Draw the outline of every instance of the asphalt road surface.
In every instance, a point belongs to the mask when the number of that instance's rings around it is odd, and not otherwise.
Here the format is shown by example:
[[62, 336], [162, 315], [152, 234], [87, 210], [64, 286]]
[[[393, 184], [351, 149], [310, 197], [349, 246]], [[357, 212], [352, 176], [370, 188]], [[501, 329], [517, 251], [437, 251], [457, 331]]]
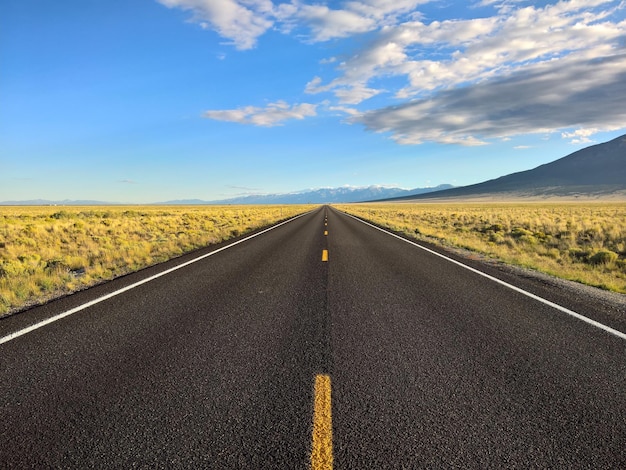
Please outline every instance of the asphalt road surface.
[[[216, 468], [283, 469], [330, 468], [329, 451], [335, 469], [430, 468], [626, 468], [626, 340], [329, 208], [325, 207], [158, 277], [152, 277], [216, 249], [210, 248], [79, 293], [0, 321], [0, 422], [0, 468]], [[518, 279], [495, 270], [490, 274], [624, 332], [624, 322], [583, 298], [572, 298], [527, 279]], [[77, 307], [77, 312], [8, 341], [8, 335]], [[311, 457], [316, 445], [325, 456]]]

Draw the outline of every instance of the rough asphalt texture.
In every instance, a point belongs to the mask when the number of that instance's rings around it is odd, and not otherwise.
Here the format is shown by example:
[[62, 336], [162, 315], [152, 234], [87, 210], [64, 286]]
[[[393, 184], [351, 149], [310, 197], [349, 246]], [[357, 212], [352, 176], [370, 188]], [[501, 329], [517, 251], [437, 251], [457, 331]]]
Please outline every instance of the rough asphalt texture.
[[[328, 208], [322, 209], [0, 346], [0, 468], [308, 468], [312, 428], [313, 386], [316, 373], [330, 374], [332, 382], [333, 441], [336, 469], [428, 468], [626, 468], [626, 342]], [[179, 263], [181, 258], [0, 321], [0, 337]], [[625, 322], [583, 298], [572, 298], [530, 280], [493, 272], [504, 279], [625, 332]], [[329, 249], [329, 262], [321, 262], [322, 249]]]

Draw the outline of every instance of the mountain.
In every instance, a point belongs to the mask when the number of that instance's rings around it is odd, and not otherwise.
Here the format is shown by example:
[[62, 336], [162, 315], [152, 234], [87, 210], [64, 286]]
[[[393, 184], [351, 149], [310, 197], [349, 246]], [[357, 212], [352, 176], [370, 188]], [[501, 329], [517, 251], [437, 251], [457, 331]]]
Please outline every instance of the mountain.
[[622, 193], [626, 194], [626, 134], [610, 141], [584, 148], [557, 160], [530, 170], [514, 173], [495, 179], [472, 185], [454, 188], [421, 195], [400, 197], [392, 200], [409, 200], [418, 199], [476, 197], [480, 196], [509, 197], [549, 197], [608, 196]]
[[[417, 188], [409, 190], [381, 186], [355, 187], [326, 188], [288, 193], [260, 195], [251, 195], [221, 200], [182, 199], [155, 203], [150, 205], [237, 205], [270, 204], [315, 204], [349, 202], [359, 202], [404, 196], [411, 196], [454, 187], [448, 184], [444, 184], [431, 188]], [[56, 201], [40, 199], [21, 201], [2, 201], [0, 205], [9, 206], [91, 206], [124, 205], [123, 203], [117, 203], [89, 200], [70, 200]]]
[[446, 184], [430, 188], [417, 188], [408, 190], [399, 188], [393, 188], [380, 186], [328, 188], [314, 189], [288, 193], [260, 195], [250, 195], [221, 200], [205, 201], [195, 199], [167, 201], [157, 204], [167, 205], [212, 204], [229, 204], [233, 205], [250, 204], [313, 204], [336, 203], [359, 202], [421, 194], [434, 191], [438, 191], [454, 187]]

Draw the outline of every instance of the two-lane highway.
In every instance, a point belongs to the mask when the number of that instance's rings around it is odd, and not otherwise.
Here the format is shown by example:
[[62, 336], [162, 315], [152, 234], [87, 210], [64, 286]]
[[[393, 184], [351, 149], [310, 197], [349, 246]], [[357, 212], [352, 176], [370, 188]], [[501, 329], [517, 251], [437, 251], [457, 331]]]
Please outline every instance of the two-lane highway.
[[[60, 467], [65, 468], [308, 468], [333, 462], [334, 468], [557, 467], [616, 468], [626, 466], [626, 341], [366, 225], [331, 208], [325, 207], [100, 302], [0, 345], [0, 465], [4, 468]], [[185, 260], [178, 260], [0, 321], [0, 338], [35, 322], [117, 290]]]

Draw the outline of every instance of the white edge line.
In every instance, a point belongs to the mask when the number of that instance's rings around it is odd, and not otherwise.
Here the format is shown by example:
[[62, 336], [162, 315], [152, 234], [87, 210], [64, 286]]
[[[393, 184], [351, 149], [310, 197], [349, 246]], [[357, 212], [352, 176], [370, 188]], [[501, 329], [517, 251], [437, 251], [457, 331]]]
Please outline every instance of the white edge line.
[[564, 307], [522, 289], [453, 259], [419, 244], [376, 226], [350, 214], [340, 211], [344, 214], [362, 223], [419, 248], [482, 276], [506, 287], [549, 306], [567, 314], [575, 318], [605, 331], [622, 339], [626, 340], [626, 334]]
[[104, 301], [151, 281], [175, 271], [213, 255], [258, 236], [315, 211], [314, 210], [303, 213], [242, 239], [220, 248], [178, 265], [139, 281], [71, 309], [30, 326], [12, 333], [0, 338], [0, 345], [33, 331]]

